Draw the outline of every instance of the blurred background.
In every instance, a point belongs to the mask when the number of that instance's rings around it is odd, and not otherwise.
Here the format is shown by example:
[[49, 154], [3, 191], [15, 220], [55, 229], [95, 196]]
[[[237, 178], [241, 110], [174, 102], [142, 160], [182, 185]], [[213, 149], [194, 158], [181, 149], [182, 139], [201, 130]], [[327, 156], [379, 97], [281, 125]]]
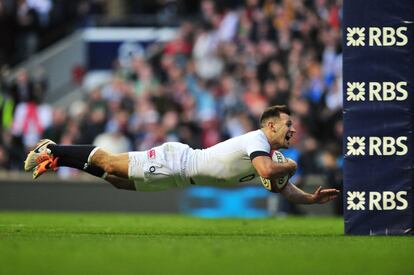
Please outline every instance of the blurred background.
[[39, 139], [45, 137], [63, 144], [94, 144], [115, 152], [147, 149], [167, 141], [180, 141], [196, 148], [206, 148], [226, 139], [257, 129], [259, 116], [266, 107], [276, 104], [287, 104], [290, 108], [297, 133], [292, 147], [282, 153], [298, 162], [299, 169], [292, 182], [311, 193], [318, 185], [342, 189], [342, 97], [341, 0], [229, 0], [225, 1], [151, 0], [0, 0], [0, 210], [20, 209], [164, 212], [179, 212], [205, 217], [253, 217], [315, 214], [342, 215], [341, 199], [325, 207], [292, 205], [276, 194], [271, 194], [260, 186], [247, 186], [236, 188], [195, 187], [150, 194], [115, 190], [109, 185], [68, 168], [60, 168], [57, 174], [45, 175], [34, 185], [30, 174], [22, 172], [24, 156]]

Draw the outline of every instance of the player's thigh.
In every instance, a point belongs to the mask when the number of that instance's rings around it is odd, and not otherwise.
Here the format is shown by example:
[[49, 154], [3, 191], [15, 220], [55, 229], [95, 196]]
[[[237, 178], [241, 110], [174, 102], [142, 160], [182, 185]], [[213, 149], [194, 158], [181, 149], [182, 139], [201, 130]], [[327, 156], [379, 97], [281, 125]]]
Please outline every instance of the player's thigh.
[[[157, 191], [166, 189], [172, 187], [176, 186], [174, 176], [174, 172], [162, 156], [162, 151], [158, 151], [154, 154], [161, 157], [157, 158], [153, 158], [146, 152], [129, 152], [129, 171], [128, 178], [136, 183], [135, 184], [136, 190], [143, 191]], [[161, 149], [158, 146], [156, 149], [157, 150]]]

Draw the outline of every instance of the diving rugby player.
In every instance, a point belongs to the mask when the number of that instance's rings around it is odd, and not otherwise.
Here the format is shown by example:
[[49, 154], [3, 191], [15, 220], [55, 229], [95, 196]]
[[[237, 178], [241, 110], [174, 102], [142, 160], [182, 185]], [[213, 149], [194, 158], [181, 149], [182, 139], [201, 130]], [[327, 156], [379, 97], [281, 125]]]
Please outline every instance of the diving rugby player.
[[[172, 187], [196, 185], [224, 185], [245, 183], [260, 182], [259, 177], [271, 180], [293, 175], [296, 171], [297, 165], [293, 160], [289, 159], [285, 162], [279, 163], [272, 160], [270, 151], [289, 147], [291, 139], [296, 131], [290, 118], [290, 110], [284, 105], [275, 105], [265, 110], [260, 119], [260, 129], [226, 140], [206, 149], [192, 149], [188, 145], [177, 142], [168, 142], [145, 151], [139, 151], [117, 154], [113, 154], [101, 148], [90, 145], [59, 145], [48, 139], [41, 140], [27, 156], [24, 167], [26, 171], [32, 171], [35, 179], [48, 170], [55, 170], [61, 166], [73, 167], [104, 179], [116, 187], [122, 189], [144, 191], [157, 191]], [[307, 193], [287, 181], [284, 185], [272, 191], [279, 192], [292, 202], [301, 204], [326, 203], [336, 198], [339, 192], [335, 189], [324, 189], [320, 187], [312, 194]]]

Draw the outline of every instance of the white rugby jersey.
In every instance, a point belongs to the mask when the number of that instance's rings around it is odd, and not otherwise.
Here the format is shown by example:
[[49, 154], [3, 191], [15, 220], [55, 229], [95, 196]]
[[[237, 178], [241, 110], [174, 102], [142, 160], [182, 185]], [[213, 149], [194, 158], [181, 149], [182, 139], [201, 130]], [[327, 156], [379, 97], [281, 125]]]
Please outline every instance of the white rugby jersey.
[[198, 185], [209, 184], [216, 184], [220, 185], [224, 184], [259, 183], [258, 175], [251, 162], [251, 154], [255, 152], [262, 152], [270, 154], [271, 147], [263, 131], [259, 129], [217, 144], [209, 148], [200, 150], [188, 150], [187, 162], [184, 168], [185, 175], [191, 178], [194, 184]]

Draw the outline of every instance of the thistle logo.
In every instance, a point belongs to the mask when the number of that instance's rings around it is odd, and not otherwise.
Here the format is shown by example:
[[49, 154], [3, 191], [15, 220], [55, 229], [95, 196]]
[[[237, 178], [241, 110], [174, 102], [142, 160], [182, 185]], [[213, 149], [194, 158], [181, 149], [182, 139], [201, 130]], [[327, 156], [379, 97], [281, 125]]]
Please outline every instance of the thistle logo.
[[365, 99], [365, 83], [363, 82], [347, 82], [347, 101], [364, 101]]
[[348, 191], [347, 194], [348, 195], [347, 200], [347, 210], [365, 210], [365, 192], [353, 191], [354, 192]]
[[403, 81], [395, 83], [393, 82], [386, 81], [384, 82], [347, 82], [347, 101], [366, 101], [404, 101], [408, 99], [407, 82]]
[[348, 27], [347, 30], [347, 46], [365, 46], [365, 29], [363, 26], [362, 28], [356, 27], [351, 27], [353, 28]]
[[357, 156], [360, 155], [365, 155], [365, 137], [361, 137], [356, 136], [352, 137], [347, 137], [348, 142], [347, 143], [347, 155]]
[[[406, 34], [408, 28], [404, 26], [396, 28], [392, 27], [370, 27], [366, 29], [365, 27], [347, 27], [347, 42], [346, 46], [351, 46], [355, 47], [368, 45], [369, 46], [404, 46], [408, 44], [408, 37]], [[366, 40], [366, 36], [368, 37]]]
[[347, 136], [347, 156], [363, 156], [367, 155], [372, 156], [402, 156], [408, 154], [408, 144], [407, 146], [408, 137], [404, 136], [396, 137], [391, 137], [387, 136], [381, 137], [372, 136], [367, 138], [358, 136]]
[[384, 211], [391, 210], [404, 210], [408, 208], [408, 202], [406, 198], [407, 194], [407, 191], [391, 192], [393, 191], [380, 191], [382, 192], [372, 191], [367, 193], [362, 191], [347, 191], [347, 210], [356, 210], [354, 211], [362, 210], [366, 210], [366, 208], [371, 211], [376, 210]]

